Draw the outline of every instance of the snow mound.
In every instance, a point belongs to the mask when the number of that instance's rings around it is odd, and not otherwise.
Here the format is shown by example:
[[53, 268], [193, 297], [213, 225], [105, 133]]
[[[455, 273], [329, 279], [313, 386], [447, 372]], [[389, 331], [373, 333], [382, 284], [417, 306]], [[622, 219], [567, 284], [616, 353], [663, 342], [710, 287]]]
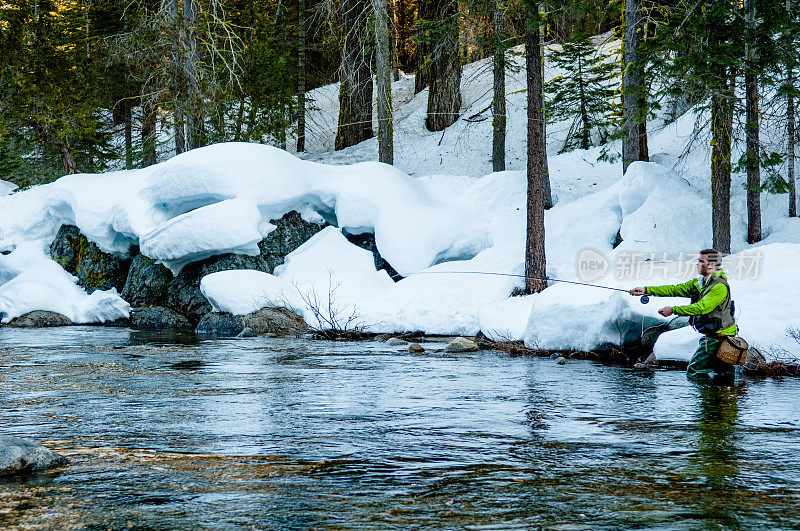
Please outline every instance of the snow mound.
[[[0, 210], [6, 214], [0, 220], [0, 250], [8, 250], [28, 240], [52, 241], [61, 224], [74, 224], [103, 251], [121, 255], [137, 244], [144, 253], [177, 273], [186, 263], [229, 252], [254, 255], [258, 253], [257, 242], [276, 228], [269, 222], [295, 209], [307, 219], [324, 219], [353, 233], [374, 232], [379, 253], [401, 274], [408, 275], [443, 260], [469, 258], [492, 245], [495, 238], [505, 235], [495, 222], [501, 216], [488, 207], [500, 203], [509, 204], [505, 193], [523, 183], [519, 175], [498, 175], [477, 183], [456, 197], [434, 196], [425, 186], [392, 166], [371, 162], [345, 166], [331, 166], [302, 160], [277, 148], [256, 144], [224, 143], [193, 150], [146, 169], [112, 172], [100, 175], [79, 174], [65, 176], [52, 183], [0, 198]], [[492, 183], [503, 185], [487, 203], [482, 196]]]
[[13, 191], [18, 187], [14, 184], [0, 179], [0, 196], [7, 195]]
[[45, 255], [41, 244], [31, 242], [20, 246], [13, 252], [7, 255], [0, 255], [0, 320], [3, 324], [30, 311], [41, 310], [59, 313], [67, 317], [76, 324], [87, 323], [99, 323], [129, 317], [130, 305], [119, 297], [115, 289], [105, 291], [97, 290], [89, 294], [75, 284], [76, 279]]
[[236, 315], [245, 315], [266, 307], [284, 307], [297, 313], [302, 314], [305, 308], [303, 302], [294, 286], [270, 274], [254, 270], [231, 270], [210, 274], [202, 278], [200, 286], [201, 291], [216, 312], [226, 312]]

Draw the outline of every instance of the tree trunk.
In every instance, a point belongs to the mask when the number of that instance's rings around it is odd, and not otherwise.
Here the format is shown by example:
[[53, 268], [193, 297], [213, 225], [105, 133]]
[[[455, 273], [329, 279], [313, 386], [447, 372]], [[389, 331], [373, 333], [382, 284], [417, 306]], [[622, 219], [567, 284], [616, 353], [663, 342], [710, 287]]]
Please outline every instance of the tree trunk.
[[428, 72], [429, 84], [427, 115], [426, 126], [431, 131], [442, 131], [457, 120], [462, 102], [460, 89], [461, 73], [459, 42], [459, 30], [457, 22], [457, 5], [456, 0], [437, 0], [436, 5], [437, 20], [440, 25], [430, 56]]
[[795, 125], [795, 106], [793, 92], [795, 88], [793, 69], [790, 67], [787, 74], [787, 82], [789, 90], [787, 101], [787, 167], [787, 178], [789, 186], [789, 217], [797, 217], [796, 181], [795, 183], [795, 140], [796, 136]]
[[713, 247], [721, 252], [729, 253], [731, 246], [730, 197], [731, 193], [731, 151], [734, 102], [735, 72], [727, 75], [723, 68], [718, 77], [721, 81], [721, 88], [712, 94], [711, 109], [712, 147], [711, 174], [712, 196], [712, 219]]
[[580, 57], [578, 57], [578, 83], [579, 89], [580, 111], [582, 125], [581, 134], [581, 145], [583, 150], [588, 150], [590, 146], [590, 126], [587, 108], [586, 96], [584, 84], [584, 75], [582, 62]]
[[376, 55], [376, 75], [378, 134], [378, 143], [379, 161], [388, 164], [393, 164], [393, 139], [391, 73], [391, 59], [389, 45], [388, 16], [387, 9], [387, 0], [374, 0]]
[[527, 0], [525, 4], [525, 44], [528, 100], [527, 121], [527, 222], [525, 259], [526, 293], [538, 292], [545, 288], [546, 284], [543, 280], [546, 276], [544, 209], [545, 205], [545, 182], [549, 180], [546, 154], [542, 148], [542, 137], [544, 125], [544, 115], [540, 95], [543, 89], [541, 61], [538, 3]]
[[125, 160], [125, 169], [133, 169], [133, 149], [132, 126], [132, 104], [130, 99], [124, 99], [122, 103], [122, 108], [124, 124]]
[[505, 8], [503, 0], [496, 0], [493, 16], [494, 20], [493, 74], [494, 76], [492, 109], [493, 113], [493, 128], [492, 157], [493, 171], [497, 172], [506, 170], [506, 128], [507, 124], [506, 111], [505, 78], [506, 63], [505, 59], [504, 30], [504, 16]]
[[373, 136], [372, 121], [372, 99], [373, 85], [371, 67], [367, 53], [367, 45], [361, 41], [368, 33], [367, 24], [369, 5], [366, 0], [342, 0], [341, 6], [342, 18], [342, 26], [345, 30], [340, 71], [339, 116], [337, 133], [335, 141], [335, 149], [340, 150], [359, 143]]
[[[551, 185], [547, 168], [548, 161], [547, 158], [547, 135], [544, 91], [542, 87], [539, 96], [542, 120], [541, 135], [540, 134], [541, 148], [545, 167], [543, 188], [544, 200], [544, 208], [549, 210], [553, 206], [551, 189]], [[543, 87], [545, 77], [544, 70], [545, 55], [544, 50], [544, 37], [546, 34], [548, 12], [546, 10], [546, 6], [542, 7], [539, 29], [540, 71], [540, 79]]]
[[142, 167], [146, 167], [155, 164], [156, 160], [156, 122], [157, 118], [155, 102], [151, 100], [153, 98], [149, 96], [142, 99], [142, 121], [141, 132], [142, 154]]
[[752, 0], [747, 0], [747, 21], [749, 37], [747, 48], [746, 71], [745, 76], [746, 128], [747, 194], [748, 232], [747, 241], [751, 244], [762, 240], [760, 193], [760, 160], [758, 98], [758, 80], [755, 70], [755, 52], [752, 42], [755, 32], [755, 6]]
[[746, 90], [746, 135], [747, 187], [748, 243], [756, 243], [762, 239], [760, 194], [760, 157], [759, 134], [758, 97], [758, 81], [756, 75], [750, 70], [745, 76]]
[[306, 101], [305, 97], [306, 87], [306, 48], [305, 17], [305, 0], [298, 0], [298, 69], [297, 92], [298, 101], [297, 122], [297, 136], [296, 151], [301, 152], [305, 151], [305, 137]]
[[182, 98], [183, 88], [180, 54], [180, 26], [178, 16], [178, 0], [170, 0], [169, 10], [170, 20], [170, 29], [172, 32], [171, 41], [172, 87], [173, 103], [174, 133], [175, 148], [176, 154], [180, 154], [186, 151], [186, 146], [182, 108], [183, 104]]
[[430, 65], [431, 43], [430, 30], [425, 27], [423, 23], [428, 23], [432, 22], [434, 11], [433, 0], [418, 0], [417, 21], [416, 63], [415, 76], [415, 94], [419, 93], [428, 85], [429, 79], [429, 75], [428, 70]]
[[623, 108], [625, 135], [623, 139], [623, 174], [632, 161], [649, 161], [647, 142], [646, 120], [647, 114], [646, 92], [644, 85], [644, 69], [643, 65], [638, 64], [641, 59], [639, 51], [642, 43], [644, 27], [641, 11], [641, 0], [625, 0], [624, 61], [623, 90]]
[[184, 75], [186, 80], [186, 110], [185, 115], [187, 135], [187, 146], [190, 150], [203, 146], [203, 121], [198, 87], [199, 81], [197, 66], [198, 58], [195, 32], [197, 11], [196, 0], [184, 0], [183, 8], [184, 14], [184, 24], [186, 35], [186, 52], [185, 71]]
[[72, 154], [71, 149], [69, 145], [69, 141], [66, 139], [58, 143], [59, 152], [63, 170], [65, 175], [73, 174], [77, 172], [76, 166]]

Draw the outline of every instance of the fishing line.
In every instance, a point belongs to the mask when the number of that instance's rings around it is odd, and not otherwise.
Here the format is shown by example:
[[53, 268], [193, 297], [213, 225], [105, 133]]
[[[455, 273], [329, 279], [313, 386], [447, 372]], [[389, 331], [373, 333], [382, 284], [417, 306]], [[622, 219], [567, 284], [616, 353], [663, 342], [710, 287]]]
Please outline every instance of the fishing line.
[[[473, 274], [486, 275], [503, 276], [530, 279], [557, 282], [579, 285], [629, 293], [629, 291], [624, 289], [601, 285], [583, 282], [558, 279], [551, 277], [529, 277], [525, 275], [507, 273], [491, 272], [469, 271], [422, 271], [415, 274]], [[642, 295], [639, 300], [643, 304], [647, 304], [650, 300], [648, 295]]]

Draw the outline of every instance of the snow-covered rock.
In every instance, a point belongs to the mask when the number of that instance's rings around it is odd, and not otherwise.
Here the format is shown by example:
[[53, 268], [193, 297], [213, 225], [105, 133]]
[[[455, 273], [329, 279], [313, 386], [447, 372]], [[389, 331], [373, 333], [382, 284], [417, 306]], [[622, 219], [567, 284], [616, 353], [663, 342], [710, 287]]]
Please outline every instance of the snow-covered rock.
[[105, 291], [97, 290], [89, 295], [83, 289], [76, 285], [76, 279], [47, 257], [41, 243], [29, 242], [20, 245], [12, 253], [0, 256], [0, 322], [7, 323], [13, 319], [27, 313], [38, 310], [50, 311], [63, 315], [75, 323], [99, 323], [128, 317], [130, 308], [127, 302], [120, 298], [115, 289]]

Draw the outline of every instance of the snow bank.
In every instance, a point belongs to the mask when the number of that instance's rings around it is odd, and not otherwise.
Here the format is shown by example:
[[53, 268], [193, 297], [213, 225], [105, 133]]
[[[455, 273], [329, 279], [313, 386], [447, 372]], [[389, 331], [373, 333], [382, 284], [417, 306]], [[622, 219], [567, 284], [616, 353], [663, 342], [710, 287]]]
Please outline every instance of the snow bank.
[[45, 255], [41, 244], [32, 242], [20, 245], [12, 254], [0, 255], [0, 322], [7, 323], [15, 318], [31, 311], [42, 310], [60, 313], [76, 323], [94, 323], [112, 321], [129, 316], [130, 305], [118, 296], [116, 290], [103, 291], [97, 290], [90, 295], [74, 283], [77, 280]]
[[266, 307], [284, 307], [301, 314], [306, 310], [303, 302], [294, 286], [270, 274], [254, 270], [232, 270], [213, 273], [202, 278], [200, 286], [201, 291], [212, 306], [213, 311], [231, 313], [235, 315], [245, 315]]
[[14, 184], [0, 179], [0, 196], [6, 195], [10, 193], [18, 187]]
[[[346, 166], [331, 166], [304, 161], [276, 148], [256, 144], [226, 143], [193, 150], [148, 168], [95, 175], [77, 174], [12, 195], [0, 197], [0, 249], [10, 249], [23, 242], [33, 240], [52, 241], [60, 224], [74, 224], [103, 251], [124, 255], [132, 245], [139, 245], [143, 253], [177, 272], [188, 262], [223, 253], [258, 254], [257, 242], [276, 228], [268, 222], [293, 209], [314, 220], [322, 218], [353, 233], [374, 232], [378, 250], [404, 276], [443, 260], [469, 258], [492, 245], [494, 236], [503, 233], [494, 230], [498, 212], [488, 215], [480, 193], [489, 183], [481, 182], [458, 198], [432, 198], [424, 186], [392, 166], [369, 162]], [[488, 181], [521, 181], [502, 174]]]

